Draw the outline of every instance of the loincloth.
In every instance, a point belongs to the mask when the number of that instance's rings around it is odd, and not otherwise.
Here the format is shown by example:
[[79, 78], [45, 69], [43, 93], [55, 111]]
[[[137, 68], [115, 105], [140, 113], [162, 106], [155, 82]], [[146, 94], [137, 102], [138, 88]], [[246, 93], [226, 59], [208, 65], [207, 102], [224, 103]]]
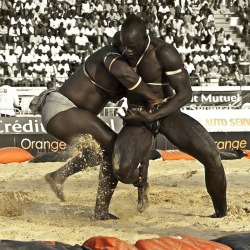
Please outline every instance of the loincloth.
[[[159, 127], [160, 123], [159, 125], [159, 120], [156, 120], [156, 121], [145, 123], [147, 122], [144, 122], [145, 126], [154, 134], [158, 134], [159, 133], [158, 131]], [[147, 111], [147, 108], [143, 106], [130, 105], [129, 104], [128, 109], [134, 112], [139, 111]], [[155, 112], [155, 109], [154, 110]]]
[[[160, 123], [159, 120], [155, 120], [157, 121], [149, 122], [144, 122], [145, 126], [155, 135], [157, 135], [159, 132]], [[148, 113], [147, 107], [145, 106], [131, 105], [131, 103], [128, 107], [128, 109], [135, 112], [138, 111], [147, 111]], [[152, 109], [151, 108], [150, 113], [157, 111], [163, 104], [168, 102], [172, 97], [172, 96], [165, 98], [162, 103], [154, 105]]]
[[44, 102], [41, 114], [41, 117], [42, 123], [45, 129], [46, 129], [48, 123], [53, 117], [59, 113], [67, 110], [71, 108], [76, 107], [69, 99], [60, 93], [58, 92], [51, 92], [51, 93], [47, 95], [46, 99]]

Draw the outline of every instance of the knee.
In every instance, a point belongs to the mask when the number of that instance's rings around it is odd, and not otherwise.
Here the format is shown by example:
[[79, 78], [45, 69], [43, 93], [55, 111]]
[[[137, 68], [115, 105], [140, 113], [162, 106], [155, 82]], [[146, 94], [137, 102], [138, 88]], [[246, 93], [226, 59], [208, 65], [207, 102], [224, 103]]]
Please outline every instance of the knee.
[[113, 159], [113, 173], [116, 178], [123, 183], [128, 184], [134, 183], [131, 177], [131, 164], [128, 164], [130, 163], [126, 161], [122, 162], [116, 159]]

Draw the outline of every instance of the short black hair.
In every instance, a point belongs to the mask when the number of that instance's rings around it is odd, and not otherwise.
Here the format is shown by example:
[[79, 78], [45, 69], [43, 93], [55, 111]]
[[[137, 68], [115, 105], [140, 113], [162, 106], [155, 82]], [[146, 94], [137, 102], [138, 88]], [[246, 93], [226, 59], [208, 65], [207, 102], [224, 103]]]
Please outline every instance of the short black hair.
[[133, 15], [129, 17], [123, 22], [121, 29], [121, 32], [124, 33], [139, 33], [143, 35], [146, 35], [147, 33], [147, 29], [146, 24], [143, 19], [135, 15]]

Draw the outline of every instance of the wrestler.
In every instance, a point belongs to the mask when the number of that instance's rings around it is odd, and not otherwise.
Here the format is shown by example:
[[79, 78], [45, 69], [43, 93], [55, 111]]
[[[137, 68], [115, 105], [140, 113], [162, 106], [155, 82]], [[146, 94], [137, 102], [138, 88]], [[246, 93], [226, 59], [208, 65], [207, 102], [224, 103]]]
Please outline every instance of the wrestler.
[[[70, 144], [72, 139], [77, 135], [87, 134], [92, 136], [99, 144], [103, 152], [103, 159], [101, 165], [101, 169], [94, 216], [98, 219], [115, 219], [116, 217], [109, 213], [108, 209], [113, 192], [118, 182], [112, 172], [112, 153], [117, 134], [104, 122], [97, 116], [109, 101], [116, 101], [123, 97], [126, 89], [130, 92], [136, 93], [141, 97], [146, 99], [149, 106], [162, 101], [154, 95], [137, 74], [128, 65], [118, 52], [116, 48], [110, 45], [102, 48], [98, 50], [88, 57], [84, 65], [80, 66], [58, 90], [51, 89], [44, 92], [32, 102], [30, 106], [34, 113], [40, 112], [43, 125], [47, 132], [65, 143]], [[100, 158], [96, 154], [91, 147], [84, 147], [83, 145], [81, 154], [75, 157], [64, 166], [56, 171], [46, 175], [45, 178], [60, 200], [64, 200], [62, 186], [67, 177], [89, 166], [93, 166], [100, 163]], [[139, 171], [135, 170], [133, 178], [136, 183], [141, 179]]]
[[[123, 127], [116, 140], [113, 159], [113, 163], [114, 173], [118, 180], [129, 183], [133, 172], [138, 166], [140, 157], [146, 157], [144, 149], [151, 144], [148, 133], [143, 133], [147, 128], [155, 134], [159, 133], [163, 135], [178, 148], [194, 157], [204, 165], [205, 171], [205, 179], [207, 191], [211, 197], [215, 211], [214, 217], [221, 217], [226, 216], [227, 212], [226, 189], [226, 179], [224, 170], [219, 153], [213, 139], [203, 126], [189, 116], [181, 112], [180, 108], [186, 104], [191, 100], [192, 94], [188, 73], [184, 67], [180, 56], [174, 47], [157, 38], [151, 37], [147, 34], [146, 26], [143, 20], [138, 17], [134, 16], [125, 20], [121, 27], [120, 38], [122, 46], [118, 48], [130, 66], [141, 76], [143, 80], [150, 88], [154, 94], [161, 98], [167, 98], [166, 103], [156, 106], [154, 110], [147, 111], [146, 105], [145, 101], [135, 96], [132, 92], [128, 92], [129, 107], [124, 116], [125, 126]], [[144, 122], [144, 128], [141, 126]]]

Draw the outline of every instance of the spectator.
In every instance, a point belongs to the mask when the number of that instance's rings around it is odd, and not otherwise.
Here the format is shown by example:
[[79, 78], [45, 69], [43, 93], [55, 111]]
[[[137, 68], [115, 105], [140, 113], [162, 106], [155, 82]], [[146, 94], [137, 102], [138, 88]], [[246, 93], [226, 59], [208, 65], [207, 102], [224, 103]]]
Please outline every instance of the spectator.
[[15, 49], [16, 45], [17, 42], [20, 38], [21, 33], [20, 29], [17, 24], [15, 24], [9, 28], [8, 38], [8, 42], [14, 46]]
[[186, 61], [185, 60], [184, 65], [187, 71], [190, 76], [193, 76], [195, 72], [195, 67], [193, 63], [191, 61], [189, 57], [188, 57]]
[[42, 59], [38, 59], [38, 60], [37, 62], [33, 64], [33, 71], [38, 74], [38, 76], [42, 74], [42, 71], [46, 69], [45, 64], [40, 60]]
[[75, 48], [75, 53], [78, 53], [79, 50], [85, 50], [86, 46], [89, 42], [88, 38], [87, 37], [87, 36], [82, 33], [78, 34], [80, 35], [76, 35], [75, 40], [75, 45], [74, 50]]
[[33, 57], [31, 53], [30, 54], [30, 50], [26, 48], [24, 52], [24, 54], [23, 52], [20, 58], [20, 63], [22, 68], [26, 69], [30, 66], [33, 61]]
[[68, 79], [68, 74], [64, 71], [63, 67], [60, 71], [58, 71], [55, 77], [57, 82], [57, 86], [61, 86], [65, 81], [66, 80]]
[[105, 27], [103, 35], [104, 35], [104, 37], [105, 41], [104, 39], [105, 44], [111, 44], [113, 36], [114, 36], [117, 31], [118, 31], [114, 25], [114, 22], [111, 21], [111, 23], [110, 21], [107, 27]]
[[41, 44], [38, 45], [38, 49], [41, 50], [42, 54], [47, 54], [50, 50], [51, 49], [49, 45], [47, 44], [46, 40], [43, 40]]
[[18, 94], [15, 88], [13, 88], [12, 81], [13, 80], [7, 79], [6, 78], [4, 85], [2, 86], [0, 86], [0, 116], [3, 117], [12, 117], [16, 115], [15, 108], [17, 108], [19, 105], [19, 99]]
[[17, 57], [14, 53], [14, 49], [10, 49], [9, 52], [6, 52], [5, 57], [5, 61], [7, 64], [7, 68], [9, 76], [14, 74], [14, 71], [18, 68], [16, 67], [17, 63]]
[[62, 62], [59, 62], [57, 69], [57, 71], [61, 71], [61, 69], [64, 69], [64, 73], [65, 72], [68, 74], [70, 70], [69, 64], [64, 60], [60, 61]]
[[36, 4], [32, 1], [34, 0], [28, 0], [24, 5], [24, 15], [27, 16], [30, 11], [32, 11], [36, 8]]
[[199, 73], [196, 74], [198, 79], [199, 85], [202, 86], [207, 86], [207, 73], [202, 69], [200, 69]]
[[54, 45], [51, 46], [51, 53], [52, 55], [57, 54], [62, 50], [61, 45], [60, 47], [56, 41], [54, 44]]
[[115, 13], [116, 12], [118, 11], [117, 5], [114, 3], [114, 0], [108, 0], [105, 5], [105, 8], [104, 9], [107, 13], [111, 11], [111, 9], [113, 9]]
[[[40, 34], [36, 33], [32, 34], [31, 34], [29, 39], [29, 43], [33, 43], [32, 42], [37, 45], [42, 43], [43, 40]], [[49, 41], [47, 40], [45, 39], [45, 41]]]
[[30, 23], [26, 23], [26, 25], [21, 28], [22, 40], [28, 42], [29, 42], [30, 36], [33, 35], [34, 35], [34, 29], [31, 25]]
[[219, 74], [224, 75], [228, 75], [230, 73], [230, 69], [229, 68], [225, 62], [222, 62], [220, 66], [219, 67], [219, 72], [218, 70]]
[[129, 8], [132, 8], [132, 10], [135, 15], [139, 15], [141, 11], [141, 9], [139, 5], [138, 5], [136, 0], [133, 0], [133, 2], [130, 6], [129, 4]]
[[26, 86], [34, 86], [33, 81], [38, 77], [37, 73], [33, 71], [33, 68], [29, 67], [25, 73], [24, 74], [24, 80], [26, 80]]
[[234, 44], [232, 39], [230, 35], [231, 34], [227, 34], [224, 39], [223, 43], [224, 45], [233, 46]]
[[97, 0], [96, 3], [92, 3], [92, 9], [96, 11], [97, 13], [101, 14], [105, 11], [104, 10], [103, 6], [99, 0]]
[[195, 67], [195, 71], [197, 74], [201, 74], [201, 70], [206, 74], [209, 72], [208, 67], [206, 63], [203, 62], [205, 61], [200, 61]]
[[8, 35], [8, 26], [7, 26], [5, 21], [2, 21], [1, 25], [0, 26], [0, 41], [3, 45], [3, 49], [7, 48], [6, 47]]
[[82, 9], [81, 7], [82, 13], [80, 14], [90, 13], [91, 11], [91, 6], [89, 1], [85, 0], [83, 0], [82, 5]]

